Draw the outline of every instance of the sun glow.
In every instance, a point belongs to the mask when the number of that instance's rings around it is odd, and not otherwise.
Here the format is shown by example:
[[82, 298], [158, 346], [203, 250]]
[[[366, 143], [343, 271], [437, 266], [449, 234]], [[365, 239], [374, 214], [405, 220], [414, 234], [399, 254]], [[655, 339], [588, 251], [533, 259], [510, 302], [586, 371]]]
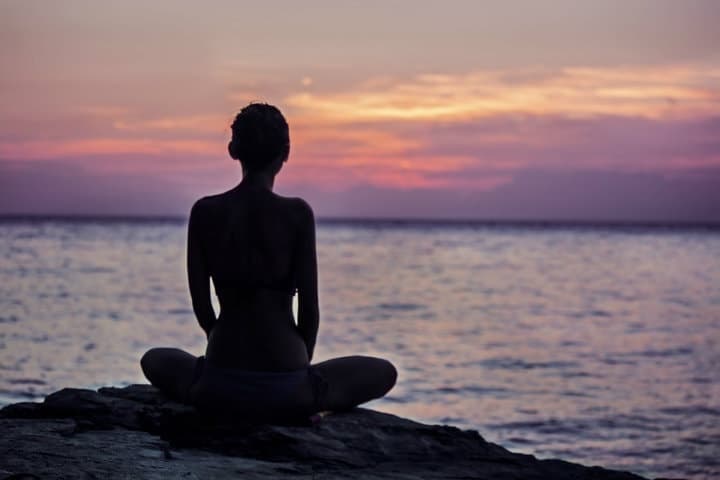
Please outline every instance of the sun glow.
[[716, 113], [720, 108], [720, 70], [680, 68], [591, 69], [566, 68], [558, 71], [533, 70], [524, 72], [485, 71], [456, 75], [419, 75], [413, 78], [392, 83], [387, 79], [367, 83], [349, 91], [328, 94], [304, 92], [288, 96], [288, 104], [316, 118], [339, 122], [376, 121], [433, 121], [452, 122], [503, 114], [560, 115], [583, 117], [614, 115], [659, 118], [670, 116], [687, 116]]
[[[698, 66], [665, 67], [480, 70], [461, 74], [437, 73], [400, 77], [380, 76], [329, 90], [307, 74], [285, 88], [280, 105], [288, 116], [292, 135], [291, 163], [304, 168], [290, 168], [285, 181], [291, 185], [306, 185], [322, 179], [337, 186], [379, 185], [391, 188], [459, 188], [488, 189], [509, 181], [513, 172], [524, 167], [557, 167], [570, 159], [582, 166], [645, 169], [672, 169], [688, 166], [720, 165], [720, 154], [704, 146], [712, 143], [716, 132], [692, 128], [694, 119], [711, 118], [720, 112], [720, 70]], [[147, 172], [207, 170], [207, 159], [224, 157], [233, 109], [263, 95], [245, 98], [242, 88], [227, 92], [228, 111], [189, 112], [183, 115], [159, 114], [122, 105], [87, 105], [71, 109], [73, 115], [92, 127], [93, 135], [77, 135], [69, 123], [54, 129], [57, 138], [0, 139], [0, 157], [17, 161], [72, 161], [98, 172], [138, 170]]]

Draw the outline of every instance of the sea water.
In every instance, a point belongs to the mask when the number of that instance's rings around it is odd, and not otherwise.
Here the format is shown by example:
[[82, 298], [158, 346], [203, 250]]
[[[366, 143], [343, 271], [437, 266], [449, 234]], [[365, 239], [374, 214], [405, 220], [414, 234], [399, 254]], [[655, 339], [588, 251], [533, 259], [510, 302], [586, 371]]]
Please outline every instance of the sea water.
[[[369, 407], [423, 421], [476, 429], [488, 440], [520, 452], [633, 471], [648, 476], [711, 478], [720, 475], [720, 230], [711, 228], [458, 224], [383, 222], [320, 222], [317, 235], [320, 277], [321, 325], [315, 360], [350, 354], [380, 355], [392, 361], [399, 369], [398, 386], [384, 399], [372, 402]], [[94, 387], [145, 382], [137, 362], [144, 351], [153, 346], [177, 346], [198, 355], [204, 352], [204, 337], [193, 316], [185, 278], [185, 222], [181, 220], [4, 220], [0, 221], [0, 404], [37, 399], [62, 387]]]

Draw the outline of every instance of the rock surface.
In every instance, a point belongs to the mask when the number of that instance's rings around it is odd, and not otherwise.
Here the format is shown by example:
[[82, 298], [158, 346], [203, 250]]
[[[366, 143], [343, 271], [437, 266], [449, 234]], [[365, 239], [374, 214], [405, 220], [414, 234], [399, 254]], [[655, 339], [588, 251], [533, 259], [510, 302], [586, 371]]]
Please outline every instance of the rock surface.
[[391, 415], [364, 409], [329, 415], [316, 424], [289, 426], [255, 426], [228, 419], [212, 418], [197, 412], [191, 407], [170, 401], [149, 385], [135, 385], [124, 388], [102, 388], [98, 391], [67, 388], [49, 395], [43, 403], [21, 403], [10, 405], [0, 411], [0, 479], [43, 478], [221, 478], [268, 479], [272, 478], [345, 479], [466, 479], [641, 479], [637, 475], [553, 460], [538, 460], [532, 456], [513, 453], [497, 445], [486, 442], [476, 431], [463, 431], [454, 427], [426, 425]]

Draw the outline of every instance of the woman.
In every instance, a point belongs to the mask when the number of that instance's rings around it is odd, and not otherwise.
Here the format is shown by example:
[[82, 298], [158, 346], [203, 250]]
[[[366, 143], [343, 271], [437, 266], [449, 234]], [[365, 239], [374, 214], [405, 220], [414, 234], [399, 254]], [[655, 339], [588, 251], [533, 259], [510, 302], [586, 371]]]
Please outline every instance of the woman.
[[[342, 357], [311, 365], [319, 323], [314, 216], [310, 206], [302, 199], [281, 197], [272, 192], [274, 178], [288, 159], [290, 143], [288, 125], [280, 111], [272, 105], [253, 103], [242, 109], [232, 125], [232, 138], [228, 146], [230, 156], [241, 162], [243, 179], [236, 187], [222, 194], [202, 198], [193, 205], [189, 221], [187, 270], [193, 310], [208, 339], [206, 356], [197, 357], [176, 348], [153, 348], [142, 357], [141, 366], [149, 381], [173, 399], [196, 405], [200, 409], [228, 411], [262, 421], [277, 421], [306, 416], [319, 411], [348, 409], [385, 394], [394, 386], [397, 374], [392, 364], [386, 360], [362, 356]], [[212, 279], [220, 305], [220, 315], [216, 317], [210, 298], [210, 279]], [[298, 292], [298, 318], [295, 324], [292, 309], [292, 298]]]

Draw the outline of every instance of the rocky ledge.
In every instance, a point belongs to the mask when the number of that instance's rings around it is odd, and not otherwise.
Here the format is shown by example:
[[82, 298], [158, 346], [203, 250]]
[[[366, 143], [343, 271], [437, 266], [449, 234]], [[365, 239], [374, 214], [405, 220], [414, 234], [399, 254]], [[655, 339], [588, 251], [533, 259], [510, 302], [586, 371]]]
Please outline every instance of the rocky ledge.
[[0, 409], [0, 479], [43, 478], [232, 478], [255, 479], [295, 477], [319, 479], [375, 479], [382, 478], [423, 479], [469, 478], [478, 479], [641, 479], [633, 474], [580, 465], [558, 460], [539, 460], [532, 456], [513, 453], [497, 445], [485, 441], [478, 433], [447, 426], [426, 425], [384, 413], [363, 409], [329, 415], [318, 422], [306, 425], [260, 426], [200, 414], [192, 408], [169, 400], [149, 385], [134, 385], [124, 388], [102, 388], [97, 391], [68, 388], [51, 394], [41, 403], [18, 403]]

